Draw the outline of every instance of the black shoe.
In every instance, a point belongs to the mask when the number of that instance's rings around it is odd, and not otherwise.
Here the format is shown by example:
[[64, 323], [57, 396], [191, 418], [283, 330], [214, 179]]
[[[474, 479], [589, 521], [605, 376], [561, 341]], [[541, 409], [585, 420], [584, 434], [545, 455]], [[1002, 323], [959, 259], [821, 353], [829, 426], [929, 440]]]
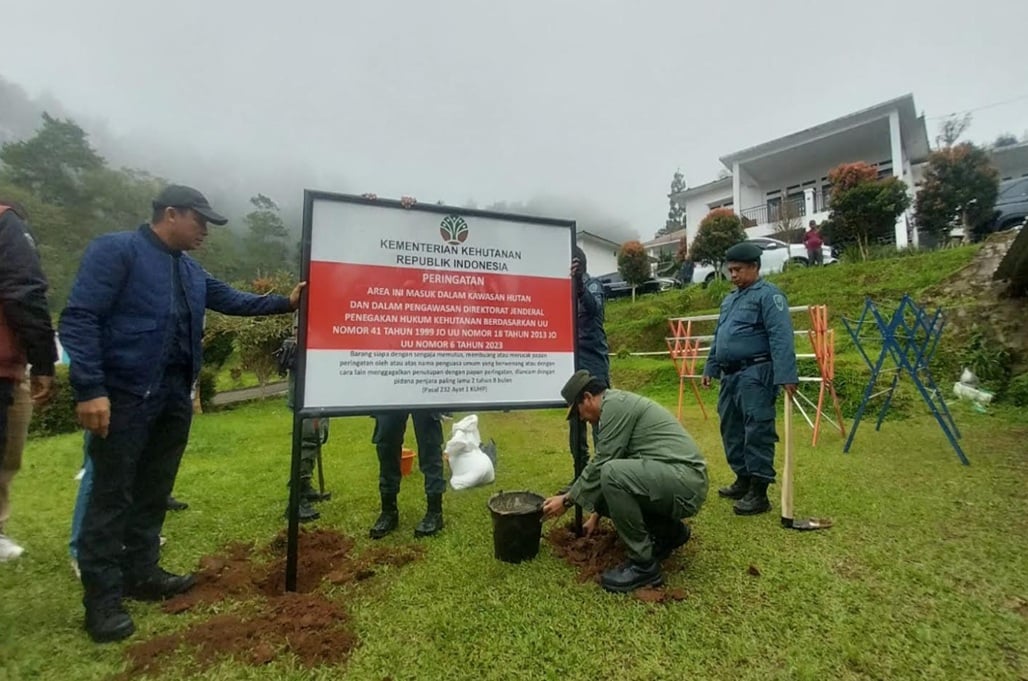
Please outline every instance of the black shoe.
[[303, 492], [303, 498], [310, 503], [317, 503], [330, 500], [333, 497], [331, 492], [320, 493], [312, 488]]
[[86, 607], [85, 628], [94, 642], [99, 643], [120, 641], [132, 635], [135, 630], [133, 621], [119, 600], [105, 603], [92, 607]]
[[178, 500], [173, 497], [170, 494], [167, 498], [166, 507], [168, 511], [183, 511], [189, 508], [189, 504]]
[[369, 531], [369, 535], [371, 539], [380, 539], [397, 529], [399, 520], [398, 511], [394, 510], [383, 510]]
[[166, 571], [161, 568], [156, 567], [151, 574], [141, 580], [131, 581], [126, 580], [125, 589], [125, 597], [143, 601], [158, 601], [167, 599], [186, 592], [195, 585], [196, 580], [193, 574], [177, 575]]
[[755, 515], [765, 513], [771, 510], [771, 504], [767, 496], [767, 488], [769, 483], [765, 480], [754, 478], [751, 483], [750, 489], [746, 496], [734, 503], [733, 508], [736, 515]]
[[302, 478], [300, 493], [303, 500], [312, 503], [316, 503], [329, 500], [332, 496], [330, 492], [320, 493], [313, 488], [310, 478]]
[[742, 499], [749, 491], [752, 479], [748, 476], [738, 475], [736, 479], [730, 486], [719, 488], [718, 495], [722, 497], [737, 500]]
[[653, 551], [655, 560], [659, 562], [665, 560], [678, 548], [687, 543], [691, 536], [691, 530], [689, 526], [680, 522], [676, 522], [677, 527], [671, 535], [664, 537], [655, 537], [653, 542], [654, 546]]
[[414, 530], [414, 537], [417, 538], [435, 535], [442, 530], [444, 526], [442, 512], [442, 494], [434, 494], [427, 497], [427, 510], [425, 515]]
[[[307, 500], [301, 497], [301, 498], [298, 508], [298, 519], [301, 523], [313, 521], [320, 518], [320, 514], [317, 510], [313, 508]], [[283, 516], [288, 519], [289, 514], [288, 505]]]
[[646, 564], [639, 564], [629, 561], [615, 568], [610, 569], [604, 572], [601, 579], [602, 587], [608, 591], [618, 593], [627, 593], [644, 586], [659, 586], [664, 583], [659, 562], [654, 560]]
[[436, 534], [442, 530], [444, 525], [442, 513], [438, 512], [428, 511], [414, 530], [414, 537], [417, 538], [431, 536]]

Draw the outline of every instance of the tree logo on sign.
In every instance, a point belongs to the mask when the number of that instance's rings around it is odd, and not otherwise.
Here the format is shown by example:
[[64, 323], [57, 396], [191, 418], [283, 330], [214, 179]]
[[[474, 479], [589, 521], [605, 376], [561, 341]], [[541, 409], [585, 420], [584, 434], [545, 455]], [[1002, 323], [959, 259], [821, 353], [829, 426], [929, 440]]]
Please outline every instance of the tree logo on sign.
[[440, 225], [440, 234], [444, 242], [451, 245], [459, 245], [466, 241], [469, 234], [469, 228], [466, 222], [462, 217], [455, 215], [449, 215], [443, 219]]

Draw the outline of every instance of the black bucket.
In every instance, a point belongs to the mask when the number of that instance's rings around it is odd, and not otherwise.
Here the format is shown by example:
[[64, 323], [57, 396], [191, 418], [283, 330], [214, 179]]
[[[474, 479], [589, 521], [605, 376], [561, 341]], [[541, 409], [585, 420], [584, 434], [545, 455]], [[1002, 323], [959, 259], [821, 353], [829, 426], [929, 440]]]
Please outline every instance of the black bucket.
[[495, 558], [508, 563], [517, 563], [534, 558], [538, 554], [542, 525], [542, 507], [544, 500], [543, 496], [527, 491], [516, 491], [495, 493], [488, 501], [488, 507], [492, 515]]

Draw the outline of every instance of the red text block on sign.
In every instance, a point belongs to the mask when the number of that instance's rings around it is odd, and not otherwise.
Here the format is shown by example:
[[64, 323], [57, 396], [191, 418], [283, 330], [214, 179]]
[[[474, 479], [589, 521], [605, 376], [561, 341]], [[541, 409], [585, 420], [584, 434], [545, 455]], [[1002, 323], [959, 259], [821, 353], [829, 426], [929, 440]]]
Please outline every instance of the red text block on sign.
[[571, 283], [569, 279], [507, 275], [490, 273], [435, 270], [311, 261], [309, 281], [308, 349], [381, 350], [544, 352], [573, 352], [574, 342], [571, 315]]

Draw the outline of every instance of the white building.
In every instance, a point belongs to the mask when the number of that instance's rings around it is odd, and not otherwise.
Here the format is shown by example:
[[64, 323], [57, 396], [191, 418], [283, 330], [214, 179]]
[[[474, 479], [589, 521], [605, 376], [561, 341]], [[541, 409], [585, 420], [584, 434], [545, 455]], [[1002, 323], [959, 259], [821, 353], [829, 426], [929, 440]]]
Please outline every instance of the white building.
[[[918, 164], [926, 160], [930, 150], [924, 118], [917, 115], [912, 94], [903, 96], [798, 132], [726, 155], [719, 159], [730, 174], [717, 180], [685, 190], [675, 196], [686, 212], [686, 227], [689, 243], [695, 237], [701, 220], [711, 209], [729, 207], [741, 216], [750, 236], [762, 236], [774, 232], [785, 216], [791, 217], [795, 226], [805, 226], [812, 219], [820, 222], [828, 217], [828, 199], [831, 189], [827, 174], [839, 164], [863, 161], [877, 167], [880, 176], [894, 175], [906, 182], [913, 196]], [[897, 219], [895, 242], [901, 248], [917, 238], [908, 213]]]
[[586, 253], [588, 273], [595, 276], [616, 272], [618, 268], [617, 259], [620, 244], [588, 231], [580, 230], [576, 232], [577, 244]]

